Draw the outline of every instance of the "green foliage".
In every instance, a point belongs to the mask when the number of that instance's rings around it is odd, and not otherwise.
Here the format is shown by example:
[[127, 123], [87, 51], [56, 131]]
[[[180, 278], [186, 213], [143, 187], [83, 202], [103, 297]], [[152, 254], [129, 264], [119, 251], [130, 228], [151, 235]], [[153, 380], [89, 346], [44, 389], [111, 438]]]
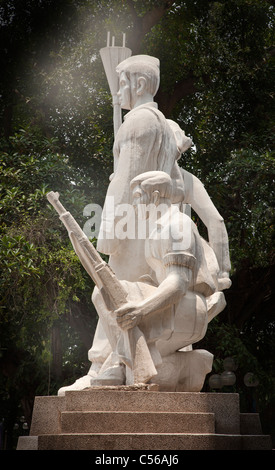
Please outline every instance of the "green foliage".
[[[60, 385], [50, 371], [53, 359], [51, 342], [52, 330], [57, 324], [66, 332], [63, 336], [63, 347], [77, 339], [79, 353], [84, 353], [84, 345], [81, 346], [81, 338], [67, 324], [66, 316], [70, 316], [74, 305], [86, 303], [90, 298], [93, 284], [84, 271], [68, 239], [67, 233], [60, 222], [56, 213], [46, 200], [46, 193], [50, 190], [60, 190], [62, 194], [62, 201], [75, 216], [79, 223], [84, 223], [84, 217], [80, 215], [88, 201], [82, 190], [76, 184], [77, 174], [68, 164], [68, 159], [57, 152], [57, 138], [46, 139], [35, 129], [29, 127], [19, 131], [3, 144], [1, 156], [0, 179], [0, 207], [1, 211], [0, 240], [0, 327], [1, 331], [0, 346], [2, 370], [0, 376], [4, 403], [8, 396], [15, 396], [17, 400], [29, 395], [29, 401], [36, 394], [55, 393]], [[90, 321], [91, 336], [94, 327], [92, 315]], [[81, 371], [79, 361], [77, 371]]]
[[[274, 78], [274, 5], [268, 0], [178, 0], [174, 1], [64, 0], [2, 0], [0, 10], [0, 42], [4, 46], [1, 54], [0, 105], [1, 138], [0, 167], [0, 276], [1, 280], [0, 343], [4, 403], [10, 406], [22, 399], [22, 389], [31, 399], [35, 394], [54, 393], [63, 382], [70, 383], [86, 371], [86, 357], [96, 322], [96, 315], [90, 301], [92, 286], [73, 251], [66, 232], [53, 208], [47, 202], [46, 193], [51, 190], [60, 192], [62, 202], [80, 224], [84, 225], [83, 208], [90, 202], [103, 203], [112, 168], [113, 125], [111, 99], [99, 52], [106, 43], [107, 30], [116, 36], [116, 45], [122, 42], [122, 32], [126, 32], [127, 44], [136, 53], [152, 54], [161, 60], [161, 84], [156, 100], [166, 116], [175, 120], [193, 140], [194, 146], [182, 156], [179, 164], [200, 178], [225, 221], [229, 234], [233, 280], [232, 288], [226, 293], [228, 307], [218, 320], [211, 322], [205, 340], [206, 347], [215, 355], [215, 367], [218, 372], [225, 356], [232, 355], [238, 359], [240, 376], [249, 369], [260, 377], [260, 393], [263, 406], [271, 397], [274, 351], [271, 338], [274, 333], [274, 290], [272, 283], [274, 268]], [[58, 329], [62, 355], [53, 349], [53, 331]], [[57, 357], [61, 357], [63, 376], [58, 373]], [[204, 229], [197, 220], [201, 234]]]
[[[244, 412], [251, 412], [251, 405], [247, 399], [249, 396], [249, 391], [244, 382], [244, 377], [248, 372], [252, 373], [258, 379], [257, 394], [257, 407], [258, 411], [264, 410], [269, 404], [274, 402], [274, 387], [275, 383], [274, 368], [272, 357], [274, 357], [274, 343], [271, 336], [264, 334], [263, 330], [253, 331], [246, 327], [241, 331], [233, 325], [222, 322], [219, 318], [215, 318], [209, 325], [207, 337], [203, 342], [203, 346], [210, 350], [215, 350], [215, 354], [212, 373], [221, 374], [224, 370], [223, 362], [226, 357], [233, 357], [238, 368], [234, 372], [236, 376], [236, 384], [232, 387], [225, 388], [221, 391], [228, 392], [236, 392], [240, 394], [242, 410]], [[209, 389], [206, 382], [205, 390], [209, 391]]]
[[258, 151], [254, 146], [233, 151], [230, 160], [217, 170], [209, 173], [206, 179], [206, 184], [211, 190], [213, 200], [219, 208], [225, 219], [230, 238], [231, 256], [233, 264], [233, 270], [240, 268], [246, 264], [252, 267], [268, 266], [274, 262], [274, 246], [275, 194], [274, 189], [275, 167], [274, 153], [267, 151]]

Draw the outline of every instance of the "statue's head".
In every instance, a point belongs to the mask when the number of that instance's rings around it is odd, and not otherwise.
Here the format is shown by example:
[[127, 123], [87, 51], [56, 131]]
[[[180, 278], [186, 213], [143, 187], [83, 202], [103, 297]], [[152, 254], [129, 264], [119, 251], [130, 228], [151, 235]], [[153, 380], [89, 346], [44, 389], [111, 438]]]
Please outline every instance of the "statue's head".
[[121, 107], [124, 109], [132, 109], [135, 105], [136, 101], [141, 97], [146, 97], [147, 101], [153, 101], [153, 98], [157, 92], [159, 85], [160, 78], [159, 65], [159, 61], [157, 58], [146, 55], [136, 55], [128, 58], [123, 61], [117, 66], [116, 70], [119, 75], [119, 80], [120, 88], [118, 93], [121, 103]]
[[134, 203], [133, 201], [134, 208], [141, 204], [142, 205], [147, 206], [150, 204], [157, 206], [165, 200], [166, 204], [171, 199], [173, 187], [171, 178], [166, 172], [160, 171], [148, 171], [137, 176], [131, 180], [130, 185], [133, 195]]

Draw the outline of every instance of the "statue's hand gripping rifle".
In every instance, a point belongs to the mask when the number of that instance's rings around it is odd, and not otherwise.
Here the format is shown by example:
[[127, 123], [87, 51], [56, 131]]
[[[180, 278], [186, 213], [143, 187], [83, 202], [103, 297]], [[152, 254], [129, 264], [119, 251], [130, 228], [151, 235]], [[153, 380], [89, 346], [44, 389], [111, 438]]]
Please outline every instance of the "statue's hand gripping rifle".
[[[100, 291], [108, 310], [114, 311], [126, 303], [127, 303], [127, 292], [122, 285], [113, 272], [111, 268], [101, 257], [73, 217], [64, 207], [59, 200], [59, 193], [50, 191], [47, 195], [48, 200], [58, 213], [62, 222], [66, 228], [75, 251], [79, 258], [83, 266]], [[122, 330], [124, 341], [124, 357], [122, 359], [126, 366], [126, 370], [127, 384], [133, 384], [135, 381], [133, 369], [139, 369], [139, 361], [142, 366], [140, 369], [144, 369], [144, 364], [148, 364], [150, 370], [152, 370], [152, 375], [157, 374], [145, 339], [138, 327], [135, 327], [130, 330]], [[139, 344], [138, 355], [136, 350], [134, 338], [138, 338], [143, 345]]]

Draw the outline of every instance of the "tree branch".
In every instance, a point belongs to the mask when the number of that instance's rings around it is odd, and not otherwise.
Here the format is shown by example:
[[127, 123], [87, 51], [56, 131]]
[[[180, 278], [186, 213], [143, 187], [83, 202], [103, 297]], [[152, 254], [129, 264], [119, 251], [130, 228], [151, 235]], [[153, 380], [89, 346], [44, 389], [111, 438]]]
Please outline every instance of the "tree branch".
[[134, 22], [137, 18], [138, 18], [138, 16], [135, 9], [134, 2], [131, 0], [127, 0], [128, 7], [132, 16]]
[[164, 1], [162, 5], [154, 6], [151, 10], [147, 11], [142, 20], [143, 31], [144, 35], [148, 33], [152, 28], [155, 24], [157, 24], [164, 15], [171, 7], [174, 2], [172, 0], [168, 1]]
[[134, 55], [139, 53], [141, 46], [142, 41], [145, 35], [151, 30], [153, 26], [157, 24], [164, 15], [171, 7], [174, 2], [170, 0], [163, 1], [162, 3], [155, 6], [150, 10], [149, 10], [141, 17], [137, 14], [133, 0], [127, 0], [129, 11], [132, 17], [133, 23], [133, 31], [132, 35], [129, 39], [129, 45]]

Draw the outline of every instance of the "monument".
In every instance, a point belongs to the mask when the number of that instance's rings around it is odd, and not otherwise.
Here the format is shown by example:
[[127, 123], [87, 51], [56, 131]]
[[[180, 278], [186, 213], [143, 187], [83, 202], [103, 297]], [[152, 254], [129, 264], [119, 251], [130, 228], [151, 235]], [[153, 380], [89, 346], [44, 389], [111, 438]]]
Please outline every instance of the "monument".
[[[227, 231], [224, 222], [199, 179], [177, 165], [179, 158], [193, 143], [175, 122], [164, 117], [154, 100], [160, 82], [159, 59], [145, 55], [132, 56], [130, 50], [125, 47], [125, 35], [122, 47], [110, 46], [110, 38], [108, 33], [107, 46], [100, 51], [113, 100], [114, 118], [114, 168], [107, 191], [96, 249], [71, 215], [62, 205], [58, 193], [51, 192], [46, 196], [58, 212], [61, 221], [66, 227], [74, 249], [84, 267], [95, 283], [91, 301], [96, 308], [99, 318], [92, 346], [88, 354], [91, 366], [87, 374], [71, 385], [62, 387], [56, 397], [37, 398], [34, 411], [31, 436], [42, 435], [38, 447], [42, 449], [123, 448], [157, 449], [182, 448], [213, 448], [213, 440], [204, 438], [203, 444], [190, 443], [184, 429], [192, 433], [214, 433], [213, 412], [217, 418], [216, 428], [222, 433], [240, 434], [238, 399], [234, 393], [223, 398], [218, 394], [200, 394], [206, 375], [212, 370], [213, 354], [205, 350], [193, 349], [193, 345], [205, 336], [209, 322], [224, 309], [226, 304], [223, 290], [230, 287], [230, 264]], [[194, 210], [208, 228], [208, 241], [203, 239], [191, 218], [190, 207]], [[114, 429], [106, 428], [107, 417], [101, 422], [102, 412], [116, 414]], [[164, 440], [151, 442], [148, 436], [151, 432], [161, 434]], [[104, 435], [115, 432], [114, 443], [105, 444]], [[167, 426], [171, 426], [179, 441], [171, 441]], [[243, 445], [241, 440], [232, 440], [233, 449]], [[222, 416], [224, 403], [231, 417]], [[101, 253], [109, 255], [108, 263], [102, 260]], [[122, 123], [121, 108], [128, 111]], [[137, 443], [127, 439], [135, 433]], [[217, 448], [224, 448], [219, 438]], [[76, 421], [70, 423], [73, 413]], [[136, 393], [136, 400], [130, 397]]]
[[[213, 355], [205, 350], [193, 350], [192, 344], [202, 339], [206, 332], [208, 322], [225, 308], [225, 299], [222, 291], [231, 285], [229, 277], [230, 265], [227, 233], [223, 219], [215, 208], [201, 182], [193, 175], [179, 167], [178, 158], [193, 144], [178, 124], [165, 118], [154, 101], [160, 82], [159, 59], [144, 55], [131, 56], [131, 51], [124, 47], [109, 46], [109, 35], [106, 47], [100, 51], [113, 98], [114, 116], [114, 169], [107, 192], [97, 244], [98, 252], [109, 255], [109, 265], [125, 295], [111, 305], [106, 299], [106, 286], [96, 280], [96, 276], [88, 270], [96, 285], [92, 296], [99, 318], [93, 344], [89, 352], [91, 367], [86, 376], [79, 378], [72, 386], [62, 387], [58, 393], [61, 397], [67, 390], [82, 390], [90, 386], [119, 385], [142, 383], [156, 383], [162, 391], [200, 391], [207, 373], [211, 371]], [[209, 241], [203, 241], [189, 215], [185, 213], [190, 205], [207, 225]], [[77, 245], [73, 229], [67, 226], [75, 250], [86, 269], [91, 263], [82, 249]], [[121, 108], [128, 111], [121, 123]], [[55, 196], [51, 192], [47, 197], [52, 203]]]

